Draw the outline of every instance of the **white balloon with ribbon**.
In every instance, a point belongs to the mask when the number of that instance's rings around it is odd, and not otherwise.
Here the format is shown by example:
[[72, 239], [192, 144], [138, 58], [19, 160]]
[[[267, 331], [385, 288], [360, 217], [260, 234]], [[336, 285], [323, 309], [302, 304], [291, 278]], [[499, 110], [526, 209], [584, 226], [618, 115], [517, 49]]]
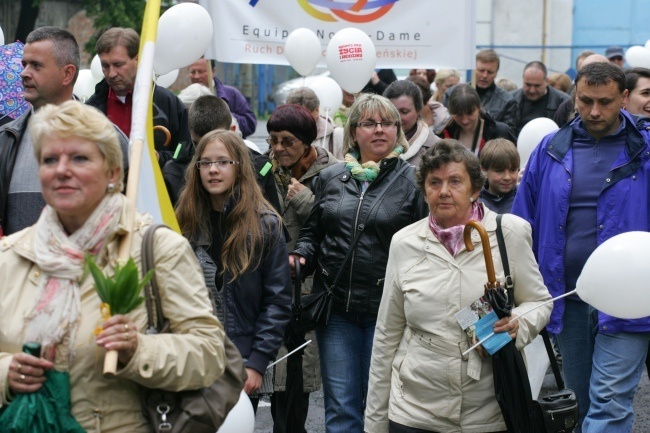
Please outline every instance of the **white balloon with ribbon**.
[[[599, 245], [591, 254], [587, 260], [576, 283], [575, 289], [540, 304], [518, 315], [514, 320], [518, 320], [534, 310], [559, 299], [576, 294], [584, 301], [605, 314], [622, 319], [637, 319], [650, 316], [650, 291], [648, 287], [647, 271], [650, 260], [650, 232], [633, 231], [616, 235]], [[465, 355], [495, 334], [492, 333], [462, 353]]]
[[97, 82], [101, 81], [104, 77], [101, 65], [101, 61], [98, 55], [95, 55], [92, 60], [91, 62], [90, 69], [95, 80]]
[[309, 81], [308, 86], [310, 88], [315, 92], [320, 102], [319, 111], [321, 115], [331, 118], [333, 115], [339, 108], [342, 102], [343, 96], [341, 88], [334, 79], [324, 76], [318, 76]]
[[291, 66], [302, 76], [306, 76], [311, 73], [320, 59], [322, 54], [322, 49], [320, 41], [317, 36], [312, 30], [305, 28], [298, 28], [290, 33], [285, 42], [285, 54]]
[[356, 93], [362, 90], [371, 77], [376, 65], [376, 50], [372, 41], [365, 32], [356, 28], [346, 28], [337, 32], [332, 38], [327, 46], [326, 55], [326, 62], [332, 77], [340, 86], [343, 89], [350, 93]]
[[170, 8], [159, 18], [154, 61], [154, 72], [158, 75], [163, 75], [172, 71], [189, 65], [200, 58], [206, 51], [211, 41], [213, 33], [213, 23], [206, 9], [194, 3], [180, 3]]
[[253, 433], [255, 425], [255, 416], [252, 405], [248, 396], [244, 391], [241, 391], [240, 397], [236, 405], [230, 411], [217, 433]]
[[85, 102], [88, 98], [94, 94], [96, 82], [90, 69], [80, 69], [77, 79], [73, 88], [73, 93], [83, 101]]
[[179, 74], [179, 70], [175, 69], [168, 73], [160, 76], [154, 77], [155, 82], [158, 86], [167, 88], [171, 86], [177, 79]]
[[645, 46], [633, 46], [628, 48], [625, 54], [625, 60], [630, 66], [635, 67], [641, 67], [650, 68], [650, 50]]
[[520, 157], [520, 165], [523, 169], [527, 163], [532, 152], [546, 135], [559, 129], [558, 125], [552, 120], [544, 117], [531, 120], [524, 126], [519, 134], [517, 141], [517, 147]]
[[648, 285], [648, 264], [650, 260], [650, 232], [633, 231], [620, 234], [608, 239], [596, 248], [585, 264], [576, 284], [576, 290], [581, 299], [598, 310], [612, 316], [624, 319], [635, 319], [650, 316], [650, 291]]

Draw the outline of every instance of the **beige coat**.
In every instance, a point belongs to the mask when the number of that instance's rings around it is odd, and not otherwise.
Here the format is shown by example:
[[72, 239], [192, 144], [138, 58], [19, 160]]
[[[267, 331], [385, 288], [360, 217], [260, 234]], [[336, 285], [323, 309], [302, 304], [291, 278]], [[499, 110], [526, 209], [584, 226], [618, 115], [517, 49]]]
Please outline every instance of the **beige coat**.
[[[388, 419], [401, 424], [421, 429], [443, 432], [487, 432], [507, 430], [494, 394], [491, 358], [480, 361], [474, 350], [473, 355], [479, 367], [479, 381], [468, 376], [468, 360], [461, 359], [461, 351], [468, 347], [466, 335], [453, 315], [480, 297], [487, 278], [483, 253], [478, 234], [474, 230], [472, 237], [475, 250], [469, 253], [464, 247], [454, 259], [432, 233], [426, 218], [399, 231], [392, 239], [383, 294], [374, 339], [365, 422], [366, 432], [388, 432]], [[515, 316], [550, 298], [538, 269], [531, 247], [531, 227], [524, 220], [512, 215], [504, 215], [503, 226], [510, 267], [515, 283]], [[532, 341], [548, 320], [552, 306], [547, 305], [525, 316], [519, 323], [516, 345], [520, 349]], [[489, 234], [497, 280], [504, 281], [504, 276], [496, 238], [496, 214], [487, 209], [483, 223]]]
[[[93, 330], [103, 323], [100, 313], [100, 300], [93, 286], [92, 277], [87, 276], [80, 286], [81, 314], [75, 343], [77, 353], [73, 363], [68, 366], [69, 341], [66, 337], [57, 347], [55, 358], [55, 369], [70, 371], [72, 414], [88, 432], [150, 432], [141, 413], [139, 385], [171, 390], [194, 389], [209, 385], [224, 371], [225, 359], [223, 340], [225, 335], [222, 326], [214, 316], [198, 263], [188, 242], [181, 236], [169, 230], [161, 229], [155, 233], [155, 267], [165, 316], [170, 322], [173, 334], [147, 335], [143, 334], [147, 326], [147, 316], [144, 303], [127, 315], [139, 326], [138, 347], [131, 361], [112, 379], [105, 379], [102, 374], [104, 351], [96, 345]], [[13, 354], [22, 350], [25, 315], [34, 308], [37, 286], [44, 274], [34, 262], [34, 226], [0, 240], [0, 382], [1, 404], [7, 404], [7, 375]], [[117, 241], [113, 237], [98, 257], [98, 264], [107, 272], [117, 261]], [[138, 215], [131, 254], [136, 263], [140, 266], [140, 250], [145, 220]]]
[[[288, 202], [277, 189], [283, 217], [283, 221], [291, 239], [287, 243], [287, 252], [293, 251], [301, 229], [310, 214], [314, 201], [314, 194], [311, 189], [313, 179], [325, 168], [338, 162], [336, 158], [324, 148], [316, 147], [318, 157], [304, 175], [298, 180], [306, 187], [295, 195]], [[312, 331], [306, 334], [306, 340], [313, 340], [305, 349], [303, 357], [303, 376], [304, 380], [303, 387], [304, 392], [314, 392], [321, 388], [321, 379], [318, 348], [317, 346], [315, 332]], [[286, 360], [276, 365], [275, 370], [274, 391], [286, 391]], [[301, 286], [303, 293], [310, 293], [314, 279], [310, 276], [305, 280]], [[277, 359], [289, 353], [283, 343], [278, 353]]]

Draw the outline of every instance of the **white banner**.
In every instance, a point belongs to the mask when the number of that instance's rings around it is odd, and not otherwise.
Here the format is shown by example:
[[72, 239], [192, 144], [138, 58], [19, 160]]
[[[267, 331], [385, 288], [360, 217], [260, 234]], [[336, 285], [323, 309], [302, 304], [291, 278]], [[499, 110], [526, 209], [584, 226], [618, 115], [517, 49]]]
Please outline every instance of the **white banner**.
[[321, 41], [322, 51], [318, 66], [325, 66], [325, 51], [330, 40], [337, 31], [349, 27], [354, 27], [366, 32], [374, 44], [377, 52], [377, 68], [437, 68], [473, 69], [476, 40], [476, 11], [475, 0], [200, 0], [200, 4], [208, 10], [214, 23], [213, 44], [205, 56], [223, 62], [257, 64], [289, 64], [284, 53], [284, 43], [289, 34], [297, 28], [304, 27], [313, 30]]

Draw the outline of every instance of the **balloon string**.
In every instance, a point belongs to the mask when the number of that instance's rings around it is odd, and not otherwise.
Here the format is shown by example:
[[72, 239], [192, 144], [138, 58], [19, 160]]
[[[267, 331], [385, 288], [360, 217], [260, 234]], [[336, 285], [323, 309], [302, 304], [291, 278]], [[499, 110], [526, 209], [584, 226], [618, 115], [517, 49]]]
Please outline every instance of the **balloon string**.
[[[330, 107], [325, 107], [325, 133], [327, 136], [327, 126], [329, 125], [330, 119], [329, 115], [330, 111]], [[332, 125], [333, 127], [335, 126], [333, 125]]]
[[[546, 301], [530, 309], [519, 315], [510, 321], [517, 321], [529, 313], [543, 306], [563, 298], [577, 293], [577, 289], [572, 291], [571, 291], [559, 296]], [[484, 338], [469, 348], [469, 349], [462, 353], [462, 356], [466, 356], [470, 352], [475, 349], [490, 338], [496, 334], [492, 332]]]
[[268, 365], [267, 369], [271, 368], [271, 367], [287, 358], [295, 353], [312, 342], [312, 340], [309, 340], [303, 344], [295, 349], [276, 361]]

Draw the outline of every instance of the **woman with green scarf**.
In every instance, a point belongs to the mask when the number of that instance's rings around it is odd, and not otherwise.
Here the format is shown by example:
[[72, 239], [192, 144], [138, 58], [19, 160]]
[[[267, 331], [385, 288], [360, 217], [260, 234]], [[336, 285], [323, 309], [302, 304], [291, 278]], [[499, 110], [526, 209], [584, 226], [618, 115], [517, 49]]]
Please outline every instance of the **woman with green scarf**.
[[329, 324], [316, 329], [324, 391], [326, 428], [327, 433], [349, 432], [362, 433], [371, 351], [378, 310], [383, 291], [383, 284], [391, 237], [399, 230], [425, 217], [428, 213], [426, 205], [416, 186], [413, 168], [399, 156], [408, 149], [398, 111], [387, 98], [373, 94], [364, 94], [358, 98], [352, 106], [345, 126], [344, 143], [345, 162], [323, 169], [315, 183], [316, 198], [310, 216], [302, 229], [294, 251], [289, 258], [291, 266], [296, 258], [304, 265], [307, 273], [314, 272], [313, 293], [331, 290], [333, 302]]

